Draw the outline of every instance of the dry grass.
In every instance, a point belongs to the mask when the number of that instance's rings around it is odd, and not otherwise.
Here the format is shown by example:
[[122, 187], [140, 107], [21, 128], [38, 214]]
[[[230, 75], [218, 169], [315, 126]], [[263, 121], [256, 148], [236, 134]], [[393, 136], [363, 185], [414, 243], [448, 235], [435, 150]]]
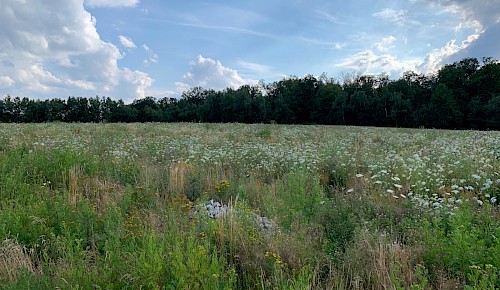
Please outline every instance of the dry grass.
[[71, 203], [75, 205], [80, 201], [83, 195], [83, 187], [85, 176], [84, 177], [83, 169], [79, 166], [74, 166], [69, 169], [67, 175], [63, 173], [63, 179], [65, 186], [67, 185], [66, 191], [68, 192], [68, 196]]
[[68, 174], [63, 174], [63, 179], [65, 186], [65, 192], [67, 192], [70, 203], [76, 206], [81, 199], [87, 199], [98, 213], [103, 213], [108, 206], [112, 206], [114, 202], [124, 194], [125, 187], [117, 183], [102, 179], [98, 177], [90, 177], [85, 174], [80, 166], [74, 166], [68, 170]]
[[402, 289], [410, 289], [416, 285], [420, 285], [424, 283], [416, 272], [422, 253], [422, 249], [412, 247], [404, 245], [397, 241], [391, 241], [382, 234], [375, 234], [364, 232], [361, 233], [357, 243], [348, 250], [348, 265], [346, 270], [348, 273], [351, 289]]
[[189, 171], [190, 170], [190, 166], [186, 163], [182, 161], [175, 163], [170, 166], [169, 183], [169, 189], [171, 193], [183, 193], [185, 188], [186, 175]]
[[23, 270], [35, 274], [37, 271], [34, 261], [33, 251], [21, 246], [16, 240], [6, 239], [1, 243], [0, 248], [0, 281], [9, 282], [13, 282], [17, 281], [17, 277]]
[[84, 197], [88, 198], [94, 209], [99, 213], [103, 213], [108, 207], [112, 207], [116, 205], [116, 201], [120, 199], [123, 195], [125, 190], [124, 186], [116, 183], [101, 179], [97, 177], [89, 178], [82, 179], [83, 183], [81, 186], [81, 189]]

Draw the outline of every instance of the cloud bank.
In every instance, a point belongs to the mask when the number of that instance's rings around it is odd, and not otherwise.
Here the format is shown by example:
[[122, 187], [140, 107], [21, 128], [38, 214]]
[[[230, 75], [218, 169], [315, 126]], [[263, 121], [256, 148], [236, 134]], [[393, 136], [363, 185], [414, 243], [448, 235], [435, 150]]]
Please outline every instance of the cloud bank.
[[198, 57], [190, 63], [190, 71], [185, 74], [180, 82], [176, 82], [177, 89], [180, 91], [184, 91], [194, 87], [202, 87], [207, 89], [222, 90], [226, 88], [238, 88], [243, 85], [254, 83], [256, 81], [243, 79], [236, 70], [223, 66], [220, 61], [198, 55]]
[[[468, 37], [455, 51], [451, 50], [443, 55], [439, 63], [441, 65], [451, 62], [457, 61], [466, 57], [489, 57], [500, 58], [500, 51], [498, 48], [500, 45], [500, 1], [496, 0], [440, 0], [418, 0], [428, 2], [432, 4], [443, 8], [447, 11], [455, 14], [463, 20], [460, 24], [458, 28], [465, 27], [476, 27], [476, 33]], [[454, 43], [448, 43], [442, 50], [453, 47]], [[434, 54], [439, 54], [439, 52], [434, 52]]]
[[85, 0], [85, 5], [91, 7], [132, 7], [136, 6], [139, 2], [139, 0]]
[[[102, 40], [96, 30], [96, 20], [84, 7], [83, 0], [51, 0], [50, 4], [42, 0], [29, 1], [29, 5], [10, 0], [0, 0], [0, 44], [0, 94], [4, 95], [14, 93], [21, 96], [54, 97], [65, 97], [69, 95], [94, 96], [98, 94], [128, 100], [144, 96], [144, 92], [154, 81], [149, 75], [143, 72], [119, 67], [118, 62], [123, 56], [117, 47], [113, 44]], [[135, 5], [138, 1], [95, 1], [86, 1], [88, 6], [103, 6], [110, 7]], [[131, 40], [125, 38], [124, 46], [134, 44]]]

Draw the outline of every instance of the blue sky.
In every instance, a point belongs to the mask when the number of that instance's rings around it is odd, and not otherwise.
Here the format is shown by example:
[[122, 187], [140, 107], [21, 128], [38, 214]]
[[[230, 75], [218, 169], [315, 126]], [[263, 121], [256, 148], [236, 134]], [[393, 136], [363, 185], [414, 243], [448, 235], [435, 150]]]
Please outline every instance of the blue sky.
[[0, 76], [0, 95], [23, 96], [43, 99], [55, 97], [80, 96], [90, 97], [97, 95], [130, 101], [146, 96], [165, 97], [179, 97], [183, 90], [196, 86], [218, 89], [256, 83], [262, 79], [269, 83], [288, 75], [303, 76], [307, 74], [319, 75], [325, 71], [329, 77], [341, 79], [346, 74], [378, 74], [384, 72], [397, 79], [404, 71], [411, 70], [421, 73], [432, 73], [444, 64], [468, 57], [490, 56], [500, 59], [500, 0], [409, 0], [365, 1], [359, 0], [341, 1], [305, 0], [201, 1], [117, 0], [0, 0]]

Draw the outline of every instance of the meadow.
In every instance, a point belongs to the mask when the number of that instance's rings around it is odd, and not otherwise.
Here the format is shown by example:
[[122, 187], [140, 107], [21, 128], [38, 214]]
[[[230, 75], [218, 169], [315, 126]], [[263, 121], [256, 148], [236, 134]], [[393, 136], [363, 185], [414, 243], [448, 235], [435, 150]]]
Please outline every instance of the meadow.
[[0, 124], [0, 289], [341, 289], [500, 289], [500, 132], [325, 126], [314, 126], [177, 123], [119, 124]]

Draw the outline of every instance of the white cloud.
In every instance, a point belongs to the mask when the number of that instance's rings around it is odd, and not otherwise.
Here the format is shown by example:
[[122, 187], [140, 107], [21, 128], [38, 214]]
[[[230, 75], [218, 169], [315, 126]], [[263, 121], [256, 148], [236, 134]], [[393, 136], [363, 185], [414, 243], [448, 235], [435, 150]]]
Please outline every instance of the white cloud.
[[90, 7], [132, 7], [136, 6], [139, 2], [139, 0], [85, 0], [85, 4]]
[[485, 26], [489, 26], [493, 24], [497, 21], [500, 16], [500, 1], [496, 0], [451, 0], [443, 0], [439, 1], [435, 0], [425, 0], [434, 4], [438, 4], [448, 11], [454, 13], [462, 15], [463, 18], [472, 21], [479, 21], [481, 25]]
[[456, 54], [465, 50], [475, 42], [479, 37], [479, 35], [471, 35], [459, 45], [456, 44], [456, 40], [452, 40], [447, 43], [443, 47], [435, 49], [426, 55], [423, 61], [416, 59], [400, 60], [397, 56], [389, 54], [384, 54], [378, 55], [371, 50], [366, 50], [362, 51], [342, 60], [336, 67], [353, 70], [360, 74], [376, 74], [386, 72], [391, 76], [398, 77], [404, 72], [410, 70], [420, 73], [428, 74], [436, 72], [445, 64], [450, 62], [450, 60], [456, 61], [457, 59], [453, 58]]
[[459, 45], [456, 44], [456, 40], [451, 40], [444, 46], [440, 48], [434, 50], [425, 56], [424, 62], [417, 66], [417, 70], [426, 73], [431, 73], [435, 72], [441, 68], [447, 61], [451, 56], [467, 48], [479, 38], [479, 35], [471, 35]]
[[244, 69], [245, 69], [259, 73], [263, 74], [267, 74], [271, 72], [272, 71], [272, 67], [263, 64], [255, 63], [244, 61], [238, 61], [238, 65]]
[[145, 73], [137, 70], [133, 71], [128, 69], [124, 69], [123, 77], [127, 86], [124, 88], [134, 90], [136, 97], [141, 98], [145, 97], [145, 89], [151, 87], [153, 80]]
[[135, 48], [137, 47], [134, 42], [133, 42], [131, 38], [121, 35], [119, 35], [119, 40], [121, 44], [125, 47], [130, 48]]
[[148, 45], [144, 44], [143, 43], [142, 47], [146, 52], [148, 56], [143, 60], [143, 64], [146, 65], [150, 64], [148, 63], [153, 63], [155, 64], [159, 62], [159, 58], [157, 54], [153, 52], [153, 51]]
[[[0, 70], [5, 77], [4, 82], [12, 85], [7, 89], [1, 87], [0, 94], [12, 94], [31, 97], [66, 97], [70, 95], [93, 96], [97, 94], [126, 99], [132, 99], [136, 97], [143, 97], [144, 90], [154, 81], [145, 73], [118, 67], [118, 60], [123, 56], [115, 45], [101, 40], [95, 26], [96, 22], [92, 15], [84, 9], [83, 0], [52, 0], [49, 6], [43, 0], [30, 1], [30, 6], [17, 1], [0, 0], [0, 40]], [[55, 11], [52, 7], [59, 7]]]
[[9, 87], [14, 85], [16, 83], [8, 76], [0, 76], [0, 87]]
[[[286, 76], [286, 75], [277, 71], [271, 66], [257, 63], [240, 60], [236, 63], [241, 69], [242, 73], [247, 76], [253, 79], [268, 79], [281, 78]], [[256, 81], [251, 81], [254, 82]]]
[[151, 53], [149, 57], [143, 60], [143, 64], [145, 65], [149, 65], [147, 64], [152, 63], [157, 64], [159, 60], [157, 59], [159, 59], [157, 54]]
[[345, 69], [353, 70], [362, 75], [371, 74], [378, 74], [384, 72], [394, 77], [398, 77], [405, 71], [410, 70], [415, 68], [419, 61], [415, 60], [399, 60], [396, 56], [387, 54], [379, 55], [375, 54], [372, 50], [365, 50], [344, 59], [338, 64], [335, 66]]
[[407, 12], [406, 10], [396, 10], [388, 8], [386, 8], [382, 10], [371, 15], [373, 16], [381, 19], [387, 21], [395, 23], [401, 24], [404, 22]]
[[339, 50], [345, 47], [346, 45], [346, 43], [345, 42], [341, 43], [339, 42], [327, 41], [311, 38], [303, 37], [304, 36], [295, 37], [297, 40], [316, 45], [324, 46], [329, 48], [333, 48]]
[[450, 56], [443, 59], [443, 63], [449, 63], [461, 60], [466, 57], [474, 57], [478, 58], [487, 57], [492, 57], [500, 60], [500, 50], [497, 48], [500, 47], [500, 37], [497, 36], [500, 35], [500, 24], [496, 24], [487, 28], [484, 32], [479, 35], [476, 40], [471, 41], [468, 46]]
[[500, 38], [498, 37], [500, 30], [500, 1], [496, 0], [483, 0], [479, 1], [475, 0], [415, 0], [421, 2], [426, 2], [449, 13], [457, 15], [463, 21], [454, 28], [456, 32], [466, 29], [475, 28], [475, 33], [471, 35], [460, 45], [457, 45], [453, 40], [444, 47], [432, 52], [425, 61], [426, 65], [431, 69], [439, 68], [442, 64], [459, 60], [465, 57], [477, 57], [490, 56], [496, 58], [500, 58], [500, 51], [497, 49], [500, 44]]
[[343, 22], [338, 20], [338, 18], [324, 11], [318, 10], [316, 12], [320, 18], [325, 20], [333, 24], [338, 25], [342, 25], [347, 24]]
[[384, 37], [381, 42], [378, 42], [374, 44], [374, 47], [378, 50], [382, 52], [385, 52], [391, 50], [393, 47], [394, 49], [394, 43], [397, 39], [394, 36], [390, 35], [392, 36]]
[[158, 55], [153, 53], [153, 55], [152, 53], [148, 59], [150, 62], [157, 64], [155, 63], [158, 63], [158, 57], [159, 59]]
[[222, 65], [220, 61], [204, 57], [200, 55], [190, 63], [191, 69], [183, 77], [182, 81], [176, 82], [177, 90], [180, 91], [184, 91], [197, 86], [203, 87], [207, 89], [222, 90], [229, 87], [236, 88], [246, 84], [254, 83], [256, 81], [250, 80], [246, 80], [241, 77], [236, 70], [228, 68]]
[[182, 91], [177, 90], [161, 89], [149, 89], [146, 91], [146, 95], [149, 96], [153, 96], [157, 99], [168, 98], [180, 98], [182, 94]]

